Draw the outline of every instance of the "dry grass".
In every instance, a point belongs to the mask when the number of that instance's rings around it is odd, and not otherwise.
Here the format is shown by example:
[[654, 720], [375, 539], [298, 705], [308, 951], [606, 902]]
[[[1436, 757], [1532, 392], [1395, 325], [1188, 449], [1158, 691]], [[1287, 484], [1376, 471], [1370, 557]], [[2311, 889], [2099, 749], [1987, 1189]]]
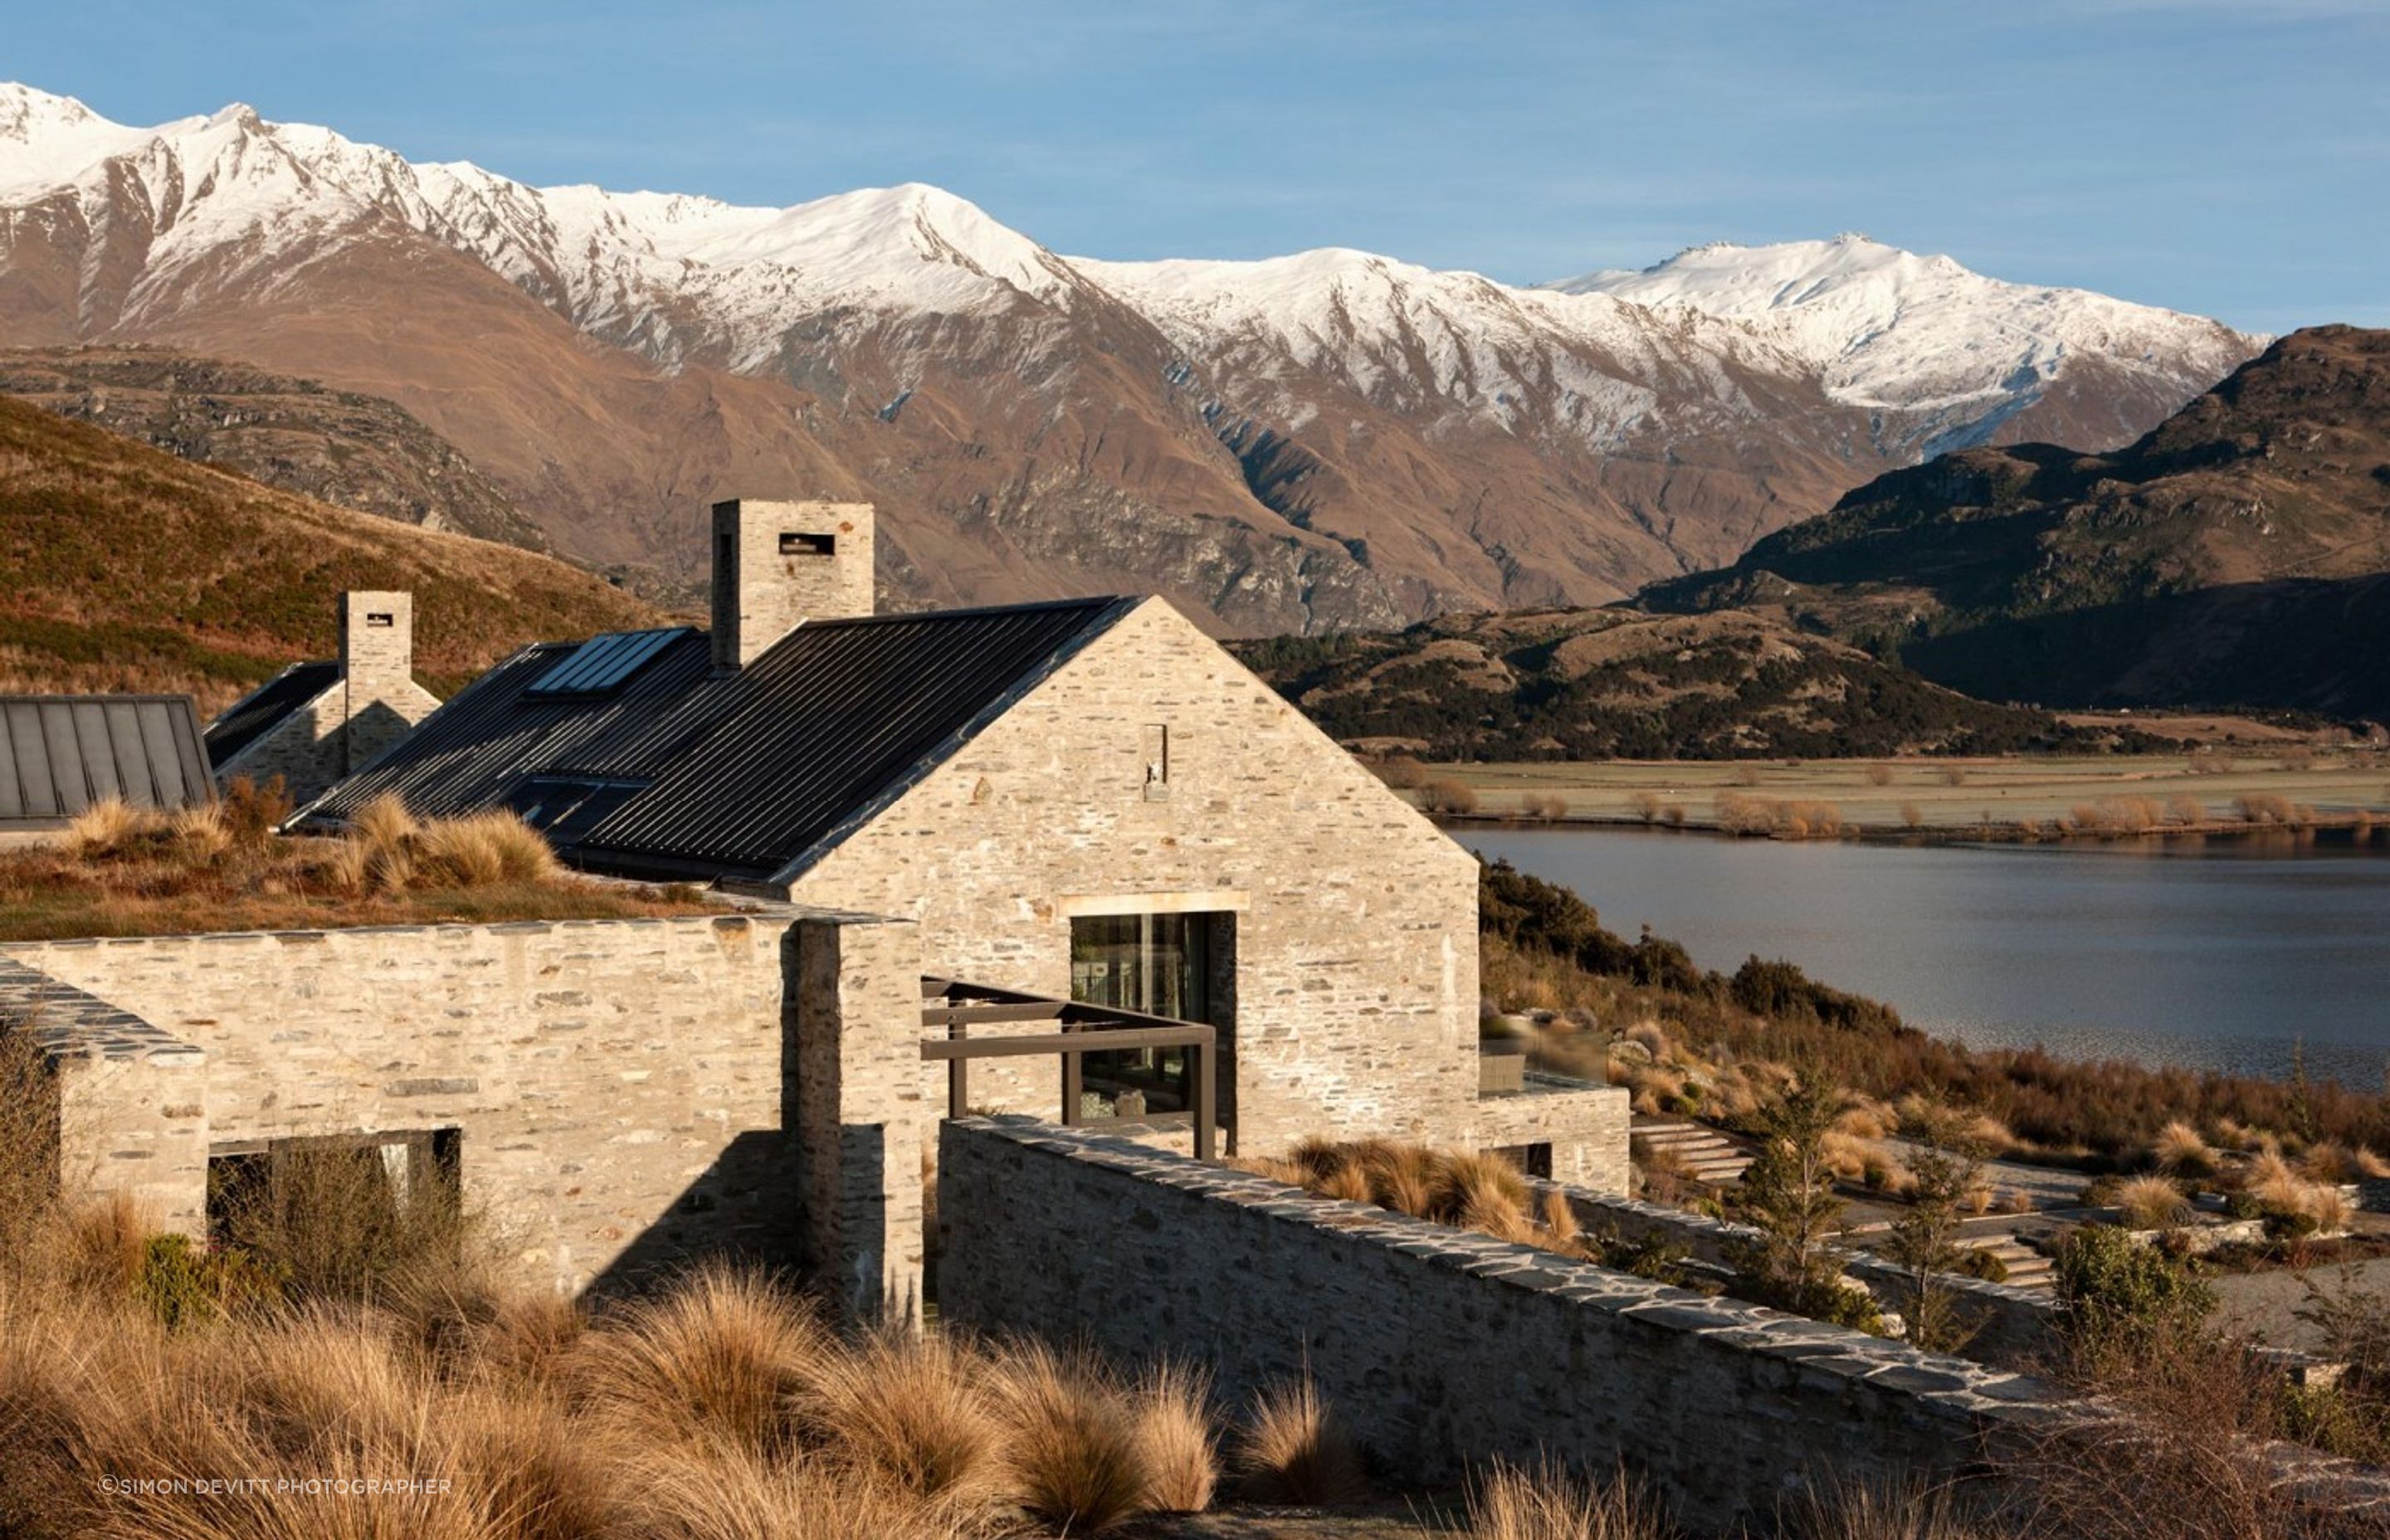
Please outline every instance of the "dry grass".
[[1623, 1475], [1598, 1485], [1548, 1464], [1533, 1469], [1497, 1462], [1471, 1493], [1467, 1514], [1470, 1540], [1664, 1540], [1676, 1533], [1657, 1505]]
[[[388, 1536], [503, 1540], [755, 1536], [766, 1540], [989, 1540], [1028, 1534], [1093, 1534], [1142, 1512], [1206, 1508], [1219, 1473], [1203, 1377], [1181, 1366], [1124, 1379], [1090, 1359], [1025, 1345], [993, 1353], [941, 1334], [842, 1341], [797, 1297], [754, 1276], [713, 1267], [687, 1273], [667, 1292], [594, 1321], [569, 1302], [484, 1290], [465, 1276], [411, 1296], [270, 1305], [164, 1325], [128, 1280], [159, 1249], [125, 1214], [105, 1211], [45, 1235], [38, 1267], [19, 1251], [0, 1258], [0, 1532], [16, 1540]], [[448, 1492], [395, 1496], [244, 1491], [231, 1497], [103, 1492], [99, 1477], [131, 1473], [226, 1479], [293, 1475], [445, 1478]]]
[[2144, 1230], [2167, 1228], [2186, 1222], [2192, 1213], [2180, 1188], [2172, 1181], [2161, 1175], [2146, 1174], [2126, 1179], [2116, 1189], [2115, 1203], [2132, 1228]]
[[997, 1362], [997, 1392], [1009, 1434], [1009, 1459], [1012, 1489], [1022, 1508], [1034, 1519], [1066, 1534], [1080, 1534], [1106, 1531], [1142, 1510], [1149, 1487], [1136, 1421], [1116, 1381], [1100, 1366], [1081, 1355], [1064, 1355], [1040, 1343], [1025, 1342], [1006, 1348]]
[[1236, 1468], [1240, 1490], [1250, 1501], [1325, 1508], [1348, 1506], [1368, 1500], [1371, 1489], [1358, 1446], [1343, 1427], [1308, 1377], [1274, 1386], [1257, 1397], [1244, 1436], [1238, 1448]]
[[2194, 1126], [2180, 1119], [2168, 1121], [2161, 1130], [2152, 1146], [2152, 1153], [2161, 1169], [2169, 1173], [2194, 1177], [2213, 1174], [2219, 1167], [2218, 1156]]
[[76, 936], [314, 928], [462, 919], [626, 918], [689, 912], [704, 905], [693, 890], [597, 883], [563, 873], [545, 841], [508, 813], [491, 812], [456, 819], [418, 820], [395, 799], [384, 798], [362, 809], [342, 839], [280, 838], [271, 831], [291, 811], [277, 781], [263, 788], [237, 779], [222, 802], [167, 815], [109, 800], [85, 810], [58, 843], [0, 852], [0, 941]]

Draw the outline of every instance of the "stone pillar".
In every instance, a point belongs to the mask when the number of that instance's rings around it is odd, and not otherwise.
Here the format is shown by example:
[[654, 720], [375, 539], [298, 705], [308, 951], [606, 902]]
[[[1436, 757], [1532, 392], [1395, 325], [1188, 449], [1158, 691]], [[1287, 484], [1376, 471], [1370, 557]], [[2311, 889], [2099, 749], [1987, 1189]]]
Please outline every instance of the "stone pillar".
[[864, 916], [804, 918], [790, 930], [794, 985], [789, 989], [794, 1041], [783, 1060], [794, 1083], [785, 1087], [786, 1124], [796, 1132], [805, 1204], [804, 1253], [816, 1276], [859, 1320], [919, 1320], [922, 1288], [924, 1138], [934, 1111], [923, 1092], [919, 935], [913, 922]]
[[206, 1056], [197, 1046], [178, 1046], [111, 1052], [96, 1047], [60, 1053], [56, 1058], [60, 1190], [71, 1200], [87, 1200], [121, 1194], [132, 1200], [150, 1226], [196, 1237], [205, 1235], [209, 1125], [205, 1099]]

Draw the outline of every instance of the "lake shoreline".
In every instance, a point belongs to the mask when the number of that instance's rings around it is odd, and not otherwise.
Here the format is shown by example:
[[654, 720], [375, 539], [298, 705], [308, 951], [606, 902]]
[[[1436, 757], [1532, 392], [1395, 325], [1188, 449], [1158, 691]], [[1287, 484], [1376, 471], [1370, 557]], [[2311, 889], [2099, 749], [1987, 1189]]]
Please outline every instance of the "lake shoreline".
[[2052, 846], [2139, 844], [2200, 846], [2213, 841], [2313, 843], [2319, 835], [2346, 835], [2350, 845], [2377, 845], [2390, 854], [2390, 822], [2367, 812], [2345, 815], [2319, 815], [2311, 821], [2285, 825], [2212, 820], [2197, 824], [2135, 829], [2078, 827], [2054, 830], [2048, 826], [2014, 823], [1927, 826], [1847, 824], [1830, 831], [1792, 833], [1773, 829], [1737, 829], [1714, 819], [1647, 819], [1632, 815], [1592, 814], [1537, 816], [1516, 813], [1456, 813], [1422, 810], [1440, 828], [1507, 828], [1524, 832], [1592, 830], [1700, 836], [1711, 839], [1813, 842], [1858, 842], [1915, 847], [2002, 845]]

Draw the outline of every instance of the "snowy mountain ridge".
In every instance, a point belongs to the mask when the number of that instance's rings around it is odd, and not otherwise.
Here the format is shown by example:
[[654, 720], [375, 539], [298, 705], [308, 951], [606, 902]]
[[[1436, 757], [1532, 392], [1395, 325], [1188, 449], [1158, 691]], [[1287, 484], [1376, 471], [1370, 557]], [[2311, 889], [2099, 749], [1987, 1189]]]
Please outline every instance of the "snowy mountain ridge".
[[1295, 374], [1327, 374], [1365, 398], [1472, 414], [1518, 429], [1531, 415], [1597, 443], [1613, 441], [1674, 388], [1691, 387], [1713, 411], [1735, 417], [1748, 408], [1720, 371], [1819, 372], [1832, 400], [1923, 417], [1937, 438], [2005, 415], [2083, 353], [2189, 395], [2229, 369], [2260, 342], [2211, 321], [2073, 290], [2006, 283], [1857, 236], [1759, 247], [1700, 246], [1638, 273], [1604, 272], [1529, 289], [1337, 248], [1251, 262], [1112, 262], [1060, 256], [956, 195], [919, 184], [841, 193], [783, 209], [743, 207], [691, 195], [527, 186], [466, 162], [418, 163], [315, 125], [268, 122], [244, 105], [143, 129], [110, 122], [71, 98], [0, 84], [0, 209], [71, 196], [96, 219], [130, 183], [149, 212], [145, 265], [126, 312], [177, 303], [194, 272], [217, 284], [394, 220], [481, 263], [593, 335], [670, 365], [702, 353], [741, 371], [767, 366], [797, 324], [820, 317], [1001, 313], [1024, 302], [1067, 310], [1093, 287], [1136, 309], [1195, 359], [1283, 382], [1277, 412], [1297, 426], [1318, 409]]

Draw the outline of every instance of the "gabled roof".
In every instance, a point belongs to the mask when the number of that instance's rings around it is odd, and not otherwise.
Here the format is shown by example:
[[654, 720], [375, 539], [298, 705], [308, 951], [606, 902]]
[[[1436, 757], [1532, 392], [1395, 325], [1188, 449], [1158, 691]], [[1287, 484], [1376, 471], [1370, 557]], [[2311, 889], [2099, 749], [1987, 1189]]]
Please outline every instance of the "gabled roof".
[[425, 720], [405, 741], [304, 810], [304, 823], [340, 823], [377, 795], [397, 793], [418, 815], [446, 815], [504, 806], [521, 814], [577, 865], [634, 877], [772, 879], [806, 866], [911, 786], [1137, 601], [1099, 598], [996, 608], [806, 622], [739, 671], [716, 671], [706, 634], [690, 629], [655, 644], [636, 669], [596, 695], [534, 689], [585, 643], [535, 644], [502, 662]]
[[271, 731], [293, 712], [311, 702], [340, 680], [341, 669], [336, 660], [293, 663], [223, 712], [206, 727], [205, 739], [211, 762], [220, 767], [228, 764], [234, 757]]
[[96, 802], [114, 797], [136, 806], [169, 810], [211, 802], [214, 794], [207, 754], [189, 696], [0, 696], [0, 828], [37, 828], [61, 825]]

